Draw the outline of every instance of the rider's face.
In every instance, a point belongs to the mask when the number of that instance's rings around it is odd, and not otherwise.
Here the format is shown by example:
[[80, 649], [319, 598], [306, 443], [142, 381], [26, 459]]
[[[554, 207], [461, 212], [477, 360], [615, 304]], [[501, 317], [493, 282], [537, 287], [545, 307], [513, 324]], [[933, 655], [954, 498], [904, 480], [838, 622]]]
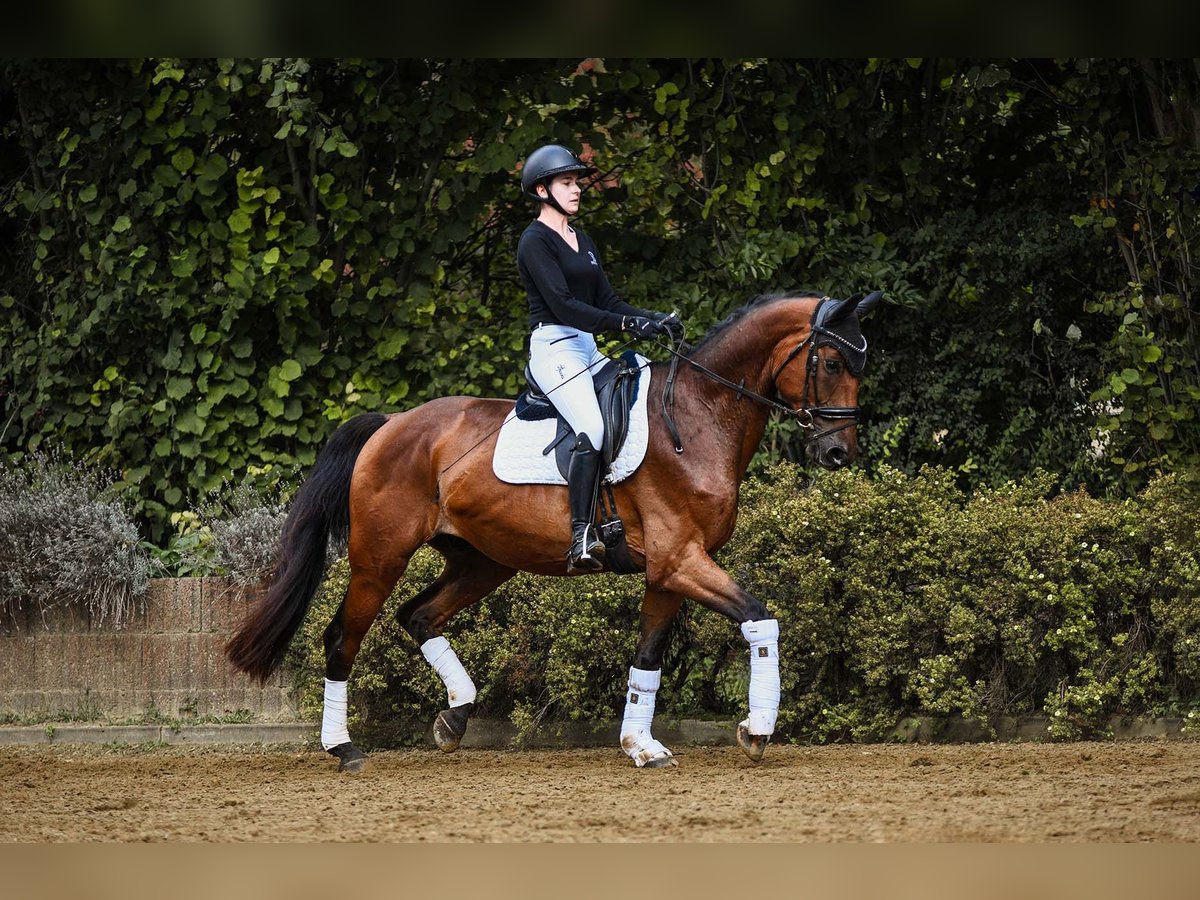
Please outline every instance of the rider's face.
[[581, 190], [577, 173], [568, 173], [554, 177], [548, 186], [554, 198], [568, 215], [573, 215], [577, 213], [580, 205]]

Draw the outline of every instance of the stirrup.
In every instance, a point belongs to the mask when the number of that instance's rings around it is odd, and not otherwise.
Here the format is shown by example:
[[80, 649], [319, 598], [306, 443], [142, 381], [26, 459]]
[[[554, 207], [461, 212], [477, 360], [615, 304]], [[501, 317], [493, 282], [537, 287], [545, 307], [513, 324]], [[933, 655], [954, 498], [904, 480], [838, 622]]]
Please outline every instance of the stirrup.
[[587, 525], [578, 541], [572, 534], [572, 542], [567, 552], [568, 566], [568, 571], [598, 572], [604, 568], [604, 560], [605, 546], [598, 536], [592, 525]]

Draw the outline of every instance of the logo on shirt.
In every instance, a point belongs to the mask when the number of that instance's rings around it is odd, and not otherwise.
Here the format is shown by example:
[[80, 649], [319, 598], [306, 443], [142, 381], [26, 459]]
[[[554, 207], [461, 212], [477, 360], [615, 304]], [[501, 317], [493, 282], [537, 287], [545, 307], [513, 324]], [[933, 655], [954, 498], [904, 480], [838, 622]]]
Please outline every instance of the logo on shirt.
[[598, 266], [598, 262], [592, 250], [587, 251], [591, 266]]

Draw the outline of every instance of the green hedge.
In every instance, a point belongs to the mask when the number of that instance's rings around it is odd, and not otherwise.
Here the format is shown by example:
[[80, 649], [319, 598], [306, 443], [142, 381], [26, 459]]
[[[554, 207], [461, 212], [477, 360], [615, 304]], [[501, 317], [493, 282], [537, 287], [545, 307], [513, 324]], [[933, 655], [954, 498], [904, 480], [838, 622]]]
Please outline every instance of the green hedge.
[[[517, 168], [526, 152], [549, 140], [591, 150], [605, 177], [585, 198], [582, 225], [597, 241], [616, 290], [636, 305], [681, 312], [693, 340], [756, 293], [805, 287], [840, 294], [879, 287], [889, 300], [870, 320], [871, 359], [862, 388], [864, 461], [915, 471], [926, 462], [955, 468], [964, 486], [996, 483], [1042, 467], [1057, 472], [1060, 484], [1131, 495], [1161, 468], [1200, 480], [1200, 332], [1194, 327], [1200, 171], [1200, 73], [1191, 60], [907, 58], [879, 59], [120, 59], [0, 61], [0, 453], [19, 463], [28, 451], [51, 447], [119, 470], [136, 515], [156, 545], [171, 540], [170, 514], [248, 473], [275, 476], [309, 466], [335, 426], [358, 412], [403, 409], [449, 394], [515, 397], [526, 360], [528, 308], [513, 254], [533, 207], [518, 191]], [[774, 455], [803, 458], [799, 432], [769, 428]]]
[[[718, 559], [743, 585], [762, 598], [781, 623], [783, 702], [779, 727], [790, 737], [820, 741], [882, 739], [904, 714], [953, 715], [993, 724], [999, 716], [1046, 713], [1056, 739], [1102, 735], [1112, 714], [1178, 714], [1200, 727], [1200, 499], [1172, 476], [1158, 479], [1129, 501], [1098, 500], [1081, 493], [1048, 497], [1054, 477], [1043, 474], [970, 495], [958, 490], [952, 471], [926, 468], [914, 477], [887, 468], [873, 478], [856, 471], [821, 475], [811, 481], [793, 464], [780, 463], [744, 487], [738, 528]], [[505, 718], [526, 728], [542, 718], [583, 719], [619, 717], [626, 670], [633, 657], [641, 592], [640, 577], [539, 578], [522, 574], [452, 622], [448, 634], [479, 688], [479, 715]], [[395, 606], [437, 575], [440, 559], [431, 551], [421, 551], [365, 643], [352, 676], [352, 728], [369, 742], [387, 743], [430, 721], [444, 701], [444, 688], [393, 619]], [[735, 716], [744, 713], [748, 675], [745, 643], [730, 622], [689, 602], [676, 624], [665, 666], [659, 710], [671, 716]], [[323, 667], [321, 632], [346, 588], [348, 570], [344, 559], [330, 573], [304, 631], [296, 659], [306, 709], [319, 713]]]

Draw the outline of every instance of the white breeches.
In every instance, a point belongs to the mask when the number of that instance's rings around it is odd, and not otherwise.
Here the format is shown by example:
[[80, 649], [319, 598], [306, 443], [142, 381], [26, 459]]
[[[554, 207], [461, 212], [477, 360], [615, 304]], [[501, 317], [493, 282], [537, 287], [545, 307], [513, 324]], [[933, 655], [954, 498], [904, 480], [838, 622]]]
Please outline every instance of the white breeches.
[[598, 350], [592, 334], [564, 325], [545, 325], [532, 332], [530, 343], [530, 367], [534, 378], [556, 408], [579, 436], [586, 434], [594, 448], [599, 449], [603, 443], [604, 427], [596, 397], [592, 377], [609, 359]]

